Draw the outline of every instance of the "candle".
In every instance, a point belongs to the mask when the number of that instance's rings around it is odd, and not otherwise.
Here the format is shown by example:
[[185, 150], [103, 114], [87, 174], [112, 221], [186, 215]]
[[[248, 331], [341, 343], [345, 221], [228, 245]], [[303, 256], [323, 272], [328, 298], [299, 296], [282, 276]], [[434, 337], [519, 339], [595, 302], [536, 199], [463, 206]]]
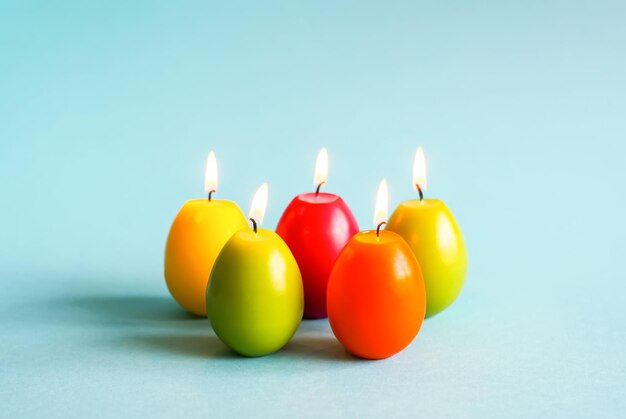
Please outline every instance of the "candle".
[[239, 354], [250, 357], [267, 355], [280, 349], [291, 339], [302, 319], [304, 300], [301, 276], [296, 261], [284, 241], [274, 232], [260, 228], [265, 211], [268, 189], [264, 183], [255, 194], [250, 215], [252, 227], [236, 232], [225, 245], [219, 255], [213, 268], [206, 295], [208, 317], [217, 336], [228, 346]]
[[327, 284], [330, 272], [339, 253], [351, 237], [358, 232], [358, 225], [351, 211], [342, 198], [334, 194], [320, 192], [320, 188], [327, 182], [328, 161], [326, 148], [322, 148], [317, 159], [314, 179], [315, 193], [306, 193], [296, 196], [287, 207], [278, 223], [276, 231], [285, 241], [290, 248], [297, 261], [301, 271], [303, 280], [305, 300], [304, 318], [321, 318], [326, 317], [326, 306]]
[[217, 192], [217, 165], [214, 152], [210, 152], [207, 161], [205, 180], [205, 190], [208, 195], [208, 199], [196, 199], [187, 201], [178, 212], [170, 229], [165, 249], [164, 273], [167, 286], [174, 299], [187, 310], [198, 316], [206, 316], [206, 289], [212, 266], [220, 250], [233, 233], [247, 226], [245, 217], [240, 209], [234, 202], [214, 199], [212, 195]]
[[383, 179], [379, 188], [374, 223], [378, 229], [360, 232], [353, 237], [341, 252], [331, 273], [328, 285], [328, 318], [334, 334], [347, 350], [360, 357], [370, 359], [381, 359], [394, 355], [409, 345], [418, 333], [423, 322], [426, 304], [424, 284], [419, 264], [407, 243], [398, 234], [380, 229], [386, 222], [388, 200], [386, 183]]
[[440, 312], [453, 303], [460, 293], [463, 286], [467, 268], [467, 255], [461, 231], [454, 217], [444, 202], [436, 199], [424, 199], [423, 194], [427, 189], [425, 160], [423, 151], [421, 147], [416, 152], [413, 171], [413, 183], [419, 194], [419, 199], [406, 201], [400, 204], [389, 219], [387, 229], [396, 232], [408, 242], [421, 266], [427, 293], [427, 304], [426, 317], [431, 316]]

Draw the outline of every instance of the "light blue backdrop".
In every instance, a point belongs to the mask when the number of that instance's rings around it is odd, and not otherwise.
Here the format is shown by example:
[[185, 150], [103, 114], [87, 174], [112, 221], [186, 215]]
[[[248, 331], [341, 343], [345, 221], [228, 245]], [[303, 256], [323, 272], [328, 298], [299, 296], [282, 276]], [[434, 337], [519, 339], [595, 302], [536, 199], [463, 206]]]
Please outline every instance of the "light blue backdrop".
[[[0, 7], [0, 404], [7, 417], [150, 414], [205, 416], [239, 415], [370, 416], [580, 417], [625, 415], [626, 351], [624, 280], [626, 93], [626, 7], [622, 1], [438, 2], [67, 2], [3, 1]], [[206, 152], [216, 150], [220, 169], [219, 197], [233, 199], [247, 212], [253, 192], [265, 180], [271, 185], [266, 227], [272, 228], [292, 196], [311, 189], [315, 156], [322, 145], [330, 151], [330, 175], [327, 190], [341, 194], [352, 208], [362, 228], [371, 228], [376, 186], [383, 176], [390, 182], [391, 207], [414, 196], [410, 179], [413, 153], [419, 144], [425, 147], [429, 171], [429, 196], [444, 199], [458, 218], [467, 242], [471, 265], [464, 293], [451, 309], [426, 321], [416, 341], [398, 356], [381, 362], [363, 362], [346, 355], [324, 321], [306, 322], [283, 352], [261, 359], [237, 359], [216, 340], [206, 321], [188, 318], [168, 297], [162, 276], [163, 246], [172, 218], [186, 199], [202, 196]]]

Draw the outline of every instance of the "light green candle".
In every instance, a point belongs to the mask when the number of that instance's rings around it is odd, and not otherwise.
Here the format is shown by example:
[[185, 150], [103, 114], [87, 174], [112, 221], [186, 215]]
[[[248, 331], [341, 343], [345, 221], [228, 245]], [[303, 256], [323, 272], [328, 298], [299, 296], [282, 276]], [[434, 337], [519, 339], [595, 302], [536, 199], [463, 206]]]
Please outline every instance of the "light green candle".
[[442, 311], [456, 300], [463, 287], [467, 270], [467, 255], [463, 237], [460, 229], [453, 215], [444, 202], [436, 199], [423, 199], [423, 193], [426, 189], [426, 175], [423, 152], [420, 146], [417, 152], [415, 160], [413, 182], [420, 195], [420, 199], [406, 201], [401, 203], [394, 211], [389, 220], [386, 229], [397, 233], [405, 239], [413, 251], [420, 265], [424, 279], [426, 290], [426, 317], [432, 316]]

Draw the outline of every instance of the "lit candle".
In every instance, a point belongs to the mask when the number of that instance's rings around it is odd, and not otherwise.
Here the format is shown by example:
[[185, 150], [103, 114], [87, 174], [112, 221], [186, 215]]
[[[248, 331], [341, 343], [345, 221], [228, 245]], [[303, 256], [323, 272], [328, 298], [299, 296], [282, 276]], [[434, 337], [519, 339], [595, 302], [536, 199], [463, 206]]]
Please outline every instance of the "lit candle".
[[386, 222], [388, 201], [386, 181], [382, 180], [378, 191], [374, 223], [376, 230], [362, 231], [355, 235], [347, 244], [337, 259], [328, 283], [328, 316], [331, 327], [338, 340], [353, 354], [368, 359], [381, 359], [394, 355], [409, 345], [418, 333], [423, 322], [426, 304], [424, 284], [419, 265], [408, 244], [398, 234], [380, 229]]
[[419, 195], [419, 199], [402, 202], [390, 217], [387, 229], [396, 232], [408, 242], [420, 264], [424, 278], [427, 296], [427, 304], [426, 317], [431, 316], [440, 312], [453, 303], [460, 293], [464, 283], [467, 269], [467, 255], [461, 230], [451, 212], [443, 201], [435, 199], [424, 199], [424, 193], [427, 189], [425, 160], [423, 151], [421, 147], [416, 152], [413, 171], [413, 184]]
[[260, 228], [264, 216], [268, 191], [267, 184], [263, 184], [256, 193], [253, 200], [250, 216], [252, 227], [236, 232], [224, 246], [214, 265], [206, 294], [208, 317], [217, 336], [228, 346], [236, 352], [245, 356], [263, 356], [279, 350], [291, 339], [302, 319], [304, 301], [301, 275], [297, 263], [285, 242], [274, 232]]
[[278, 223], [276, 231], [286, 242], [295, 256], [301, 271], [303, 280], [305, 299], [304, 318], [321, 318], [326, 317], [326, 300], [328, 276], [339, 253], [352, 236], [358, 232], [358, 225], [351, 211], [342, 198], [335, 194], [320, 192], [321, 187], [326, 184], [328, 169], [328, 160], [326, 148], [322, 148], [317, 159], [314, 178], [314, 186], [317, 192], [300, 194], [294, 198], [285, 210]]
[[204, 199], [196, 199], [187, 201], [178, 212], [170, 229], [166, 244], [164, 270], [167, 287], [176, 301], [187, 310], [199, 316], [206, 316], [206, 289], [213, 264], [220, 250], [233, 233], [247, 226], [246, 219], [239, 207], [232, 201], [214, 199], [213, 194], [217, 193], [217, 165], [214, 152], [210, 152], [207, 159], [205, 179], [205, 192], [209, 195]]

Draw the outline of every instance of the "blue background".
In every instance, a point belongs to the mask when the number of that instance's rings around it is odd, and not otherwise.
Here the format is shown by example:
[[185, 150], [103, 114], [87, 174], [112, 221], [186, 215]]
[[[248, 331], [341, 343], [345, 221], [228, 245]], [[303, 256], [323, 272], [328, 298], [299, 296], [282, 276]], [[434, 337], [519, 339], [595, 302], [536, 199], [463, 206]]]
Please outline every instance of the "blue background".
[[[626, 7], [623, 2], [594, 1], [248, 2], [67, 2], [3, 1], [0, 7], [0, 404], [6, 417], [97, 415], [265, 415], [471, 417], [614, 417], [626, 414], [624, 223], [626, 107]], [[329, 149], [330, 177], [326, 191], [340, 193], [352, 208], [362, 228], [371, 228], [376, 186], [383, 176], [390, 182], [391, 207], [416, 195], [411, 187], [411, 160], [418, 144], [425, 147], [430, 187], [426, 195], [446, 200], [464, 231], [471, 264], [463, 294], [449, 310], [427, 321], [411, 346], [395, 357], [379, 362], [365, 362], [349, 356], [334, 338], [326, 321], [304, 322], [294, 340], [281, 352], [261, 359], [238, 359], [215, 338], [207, 321], [189, 317], [169, 298], [162, 275], [163, 247], [171, 221], [186, 198], [202, 197], [206, 153], [215, 149], [220, 167], [220, 197], [235, 200], [247, 212], [254, 191], [263, 180], [270, 183], [270, 201], [265, 226], [273, 229], [284, 207], [295, 194], [311, 189], [315, 156], [322, 145]]]

